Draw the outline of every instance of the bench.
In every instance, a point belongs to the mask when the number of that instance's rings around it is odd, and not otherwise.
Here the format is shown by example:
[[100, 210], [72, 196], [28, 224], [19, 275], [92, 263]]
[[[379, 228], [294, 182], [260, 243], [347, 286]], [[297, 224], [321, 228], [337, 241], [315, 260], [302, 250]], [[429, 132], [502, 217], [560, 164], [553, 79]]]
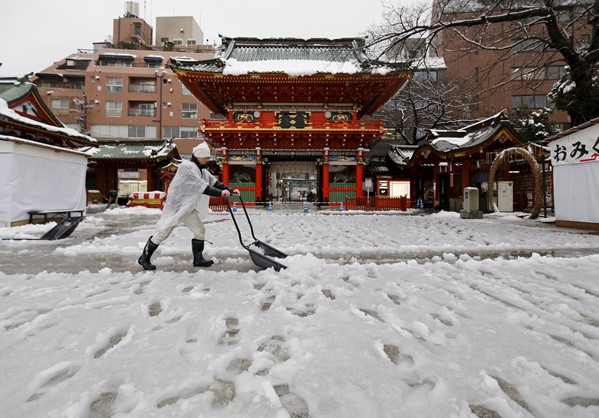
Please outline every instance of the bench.
[[76, 209], [74, 210], [49, 210], [41, 211], [37, 210], [33, 211], [28, 211], [29, 219], [29, 223], [32, 224], [36, 218], [43, 218], [43, 222], [44, 224], [51, 220], [56, 216], [61, 216], [65, 218], [77, 217], [82, 218], [86, 209]]

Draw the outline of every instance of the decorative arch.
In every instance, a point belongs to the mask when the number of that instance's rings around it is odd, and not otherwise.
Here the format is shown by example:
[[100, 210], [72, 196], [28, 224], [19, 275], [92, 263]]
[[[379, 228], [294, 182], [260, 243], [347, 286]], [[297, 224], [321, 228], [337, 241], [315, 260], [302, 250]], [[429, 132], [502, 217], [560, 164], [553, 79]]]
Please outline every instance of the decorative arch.
[[[498, 167], [503, 163], [505, 159], [515, 155], [520, 155], [530, 164], [534, 183], [533, 208], [529, 218], [534, 219], [538, 217], [541, 209], [541, 171], [540, 167], [535, 159], [528, 150], [518, 147], [514, 147], [503, 150], [494, 160], [490, 169], [489, 178], [489, 186], [491, 190], [495, 182], [495, 177]], [[494, 212], [500, 212], [495, 201], [494, 193], [490, 193], [490, 203]]]

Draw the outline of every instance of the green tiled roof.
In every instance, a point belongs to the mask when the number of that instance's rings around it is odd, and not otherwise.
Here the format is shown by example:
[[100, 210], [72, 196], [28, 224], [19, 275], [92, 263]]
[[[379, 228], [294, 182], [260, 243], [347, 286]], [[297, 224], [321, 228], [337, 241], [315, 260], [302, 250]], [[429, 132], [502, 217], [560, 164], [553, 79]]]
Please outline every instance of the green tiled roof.
[[214, 73], [222, 73], [228, 60], [241, 62], [284, 61], [313, 61], [337, 63], [355, 63], [366, 72], [371, 66], [386, 65], [390, 64], [369, 61], [364, 46], [364, 40], [360, 38], [323, 39], [319, 38], [306, 39], [286, 38], [269, 38], [265, 39], [251, 38], [229, 38], [223, 37], [220, 53], [214, 58], [207, 60], [171, 59], [171, 67], [178, 69]]
[[102, 143], [99, 148], [90, 151], [92, 160], [116, 160], [151, 159], [180, 158], [175, 144], [170, 141], [153, 141], [141, 140], [139, 141], [114, 141]]
[[23, 97], [29, 93], [33, 88], [33, 84], [29, 83], [22, 83], [18, 84], [12, 83], [0, 83], [0, 98], [4, 99], [9, 105], [14, 101]]

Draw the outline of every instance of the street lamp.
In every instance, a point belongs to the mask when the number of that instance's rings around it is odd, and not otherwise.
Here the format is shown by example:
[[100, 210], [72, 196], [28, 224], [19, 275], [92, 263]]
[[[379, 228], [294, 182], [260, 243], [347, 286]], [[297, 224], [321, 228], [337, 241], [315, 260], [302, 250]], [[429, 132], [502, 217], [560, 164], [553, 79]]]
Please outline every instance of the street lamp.
[[162, 112], [163, 90], [163, 79], [167, 72], [162, 68], [155, 71], [155, 77], [156, 75], [159, 90], [158, 115], [158, 124], [157, 139], [161, 140], [162, 136]]

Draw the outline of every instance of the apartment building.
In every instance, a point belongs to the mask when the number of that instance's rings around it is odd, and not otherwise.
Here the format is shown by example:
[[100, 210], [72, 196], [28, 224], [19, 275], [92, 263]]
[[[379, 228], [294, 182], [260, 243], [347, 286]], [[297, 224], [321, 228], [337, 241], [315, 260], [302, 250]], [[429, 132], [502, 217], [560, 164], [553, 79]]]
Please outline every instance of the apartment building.
[[156, 17], [157, 24], [156, 41], [156, 45], [164, 47], [179, 49], [183, 47], [191, 48], [204, 43], [204, 35], [202, 30], [196, 21], [192, 16], [169, 16], [165, 17]]
[[[435, 41], [435, 50], [447, 65], [446, 79], [459, 83], [463, 89], [471, 92], [473, 104], [466, 112], [471, 119], [479, 119], [506, 109], [524, 106], [530, 109], [538, 109], [553, 106], [547, 95], [566, 70], [564, 61], [555, 50], [544, 49], [544, 44], [535, 39], [535, 35], [545, 39], [546, 35], [540, 25], [530, 27], [535, 30], [524, 37], [522, 32], [515, 30], [515, 26], [530, 23], [531, 19], [514, 23], [505, 23], [446, 29]], [[577, 18], [581, 13], [582, 2], [555, 2], [559, 25], [566, 25], [574, 43], [581, 46], [588, 44], [592, 34], [592, 22]], [[433, 13], [445, 22], [477, 18], [489, 7], [489, 2], [467, 2], [460, 0], [445, 0], [443, 10], [439, 9], [440, 1], [434, 0], [435, 9]], [[555, 111], [551, 116], [551, 120], [561, 125], [561, 129], [569, 127], [569, 116], [564, 112]], [[494, 14], [506, 13], [509, 9], [516, 10], [517, 4], [508, 1], [502, 9], [502, 3], [496, 2]], [[470, 39], [482, 44], [493, 45], [491, 49], [477, 49], [465, 39]]]
[[[152, 140], [173, 138], [181, 155], [190, 154], [193, 147], [197, 143], [199, 122], [202, 118], [209, 118], [210, 112], [185, 87], [168, 67], [170, 58], [195, 60], [210, 58], [214, 52], [214, 46], [199, 44], [189, 45], [185, 44], [167, 51], [160, 47], [146, 45], [149, 25], [135, 15], [128, 13], [113, 22], [113, 39], [137, 49], [122, 49], [110, 48], [104, 43], [94, 44], [95, 48], [91, 50], [80, 50], [56, 62], [49, 67], [35, 74], [34, 80], [47, 104], [63, 123], [80, 131], [85, 132], [99, 140]], [[177, 26], [184, 28], [190, 23], [188, 17], [183, 17]], [[177, 17], [168, 19], [170, 25], [177, 25]]]

